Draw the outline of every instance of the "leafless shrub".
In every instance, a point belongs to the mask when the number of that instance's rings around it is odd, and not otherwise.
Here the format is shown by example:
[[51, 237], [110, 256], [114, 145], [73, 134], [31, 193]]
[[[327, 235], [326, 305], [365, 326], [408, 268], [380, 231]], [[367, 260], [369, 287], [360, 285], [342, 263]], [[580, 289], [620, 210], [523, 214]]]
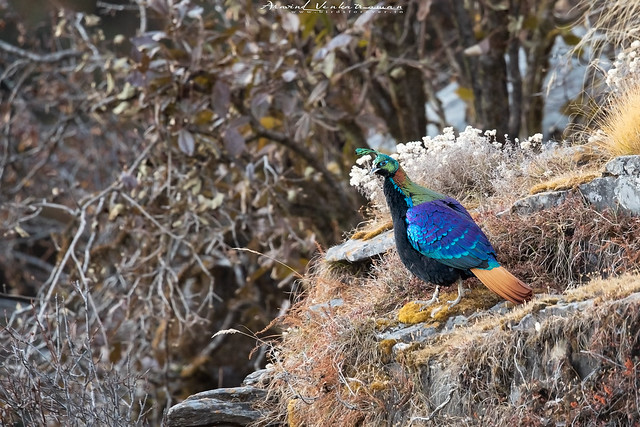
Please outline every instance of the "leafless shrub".
[[116, 349], [109, 345], [101, 319], [87, 299], [88, 289], [82, 289], [76, 284], [74, 291], [64, 300], [56, 298], [42, 315], [36, 315], [37, 306], [27, 307], [16, 313], [0, 333], [3, 344], [0, 386], [0, 398], [3, 402], [0, 412], [0, 421], [4, 424], [81, 426], [86, 425], [109, 425], [116, 426], [145, 425], [144, 420], [151, 408], [147, 390], [150, 385], [137, 361], [128, 355], [115, 355]]

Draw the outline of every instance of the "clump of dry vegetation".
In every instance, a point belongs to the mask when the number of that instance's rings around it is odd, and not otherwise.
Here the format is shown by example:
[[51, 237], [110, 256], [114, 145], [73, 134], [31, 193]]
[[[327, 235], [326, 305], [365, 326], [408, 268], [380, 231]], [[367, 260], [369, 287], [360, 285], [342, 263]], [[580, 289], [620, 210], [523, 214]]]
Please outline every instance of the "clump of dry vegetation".
[[[452, 315], [473, 313], [490, 305], [471, 279], [466, 283], [473, 288], [469, 302], [438, 318], [431, 318], [429, 311], [418, 312], [410, 301], [423, 298], [434, 289], [410, 276], [393, 251], [372, 262], [368, 275], [356, 275], [316, 262], [316, 268], [305, 277], [305, 295], [281, 321], [289, 328], [273, 352], [274, 381], [269, 385], [278, 405], [270, 408], [272, 419], [288, 420], [290, 425], [319, 425], [321, 420], [343, 425], [409, 424], [414, 425], [503, 425], [514, 424], [541, 425], [627, 425], [640, 419], [638, 368], [640, 364], [640, 279], [638, 275], [640, 219], [592, 209], [578, 197], [569, 197], [561, 206], [526, 216], [498, 214], [513, 198], [542, 191], [568, 189], [599, 176], [602, 164], [612, 155], [635, 153], [637, 107], [628, 103], [636, 97], [635, 89], [618, 93], [602, 126], [604, 134], [597, 135], [582, 149], [558, 145], [532, 150], [525, 144], [499, 147], [492, 134], [469, 128], [457, 136], [449, 129], [442, 136], [399, 146], [397, 157], [415, 181], [463, 200], [469, 206], [478, 208], [474, 215], [495, 246], [502, 264], [532, 286], [539, 295], [532, 303], [517, 307], [502, 315], [483, 313], [472, 323], [418, 343], [398, 345], [397, 339], [381, 339], [381, 333], [403, 322], [439, 329]], [[617, 30], [614, 47], [627, 40], [628, 28], [636, 27], [638, 2], [593, 3], [587, 12], [600, 30], [608, 25]], [[372, 201], [375, 217], [353, 236], [365, 240], [388, 228], [379, 183], [365, 174], [367, 160], [363, 158], [351, 171], [352, 183]], [[597, 137], [616, 134], [606, 145], [598, 145]], [[634, 63], [638, 55], [628, 55], [627, 65]], [[595, 32], [584, 38], [593, 43]], [[549, 314], [536, 320], [542, 311]]]
[[[368, 275], [355, 276], [319, 261], [304, 280], [306, 292], [282, 320], [285, 331], [272, 353], [273, 380], [269, 387], [276, 406], [267, 405], [264, 411], [271, 411], [262, 422], [287, 419], [290, 425], [320, 425], [319, 420], [340, 425], [422, 422], [437, 420], [439, 426], [493, 421], [502, 423], [520, 418], [539, 424], [545, 417], [555, 420], [585, 420], [592, 416], [618, 421], [637, 412], [632, 390], [639, 385], [637, 375], [637, 328], [640, 324], [640, 300], [631, 305], [618, 300], [640, 290], [639, 276], [623, 274], [636, 271], [640, 252], [635, 238], [640, 222], [635, 219], [622, 219], [592, 211], [573, 200], [547, 215], [486, 220], [494, 215], [481, 215], [480, 221], [490, 235], [509, 270], [534, 283], [537, 293], [550, 292], [557, 296], [538, 296], [533, 303], [515, 308], [504, 315], [480, 313], [500, 300], [473, 279], [466, 282], [473, 289], [453, 311], [442, 310], [436, 317], [413, 311], [411, 301], [427, 297], [434, 288], [410, 276], [393, 250], [372, 264]], [[381, 338], [382, 334], [402, 322], [423, 322], [421, 327], [440, 329], [452, 316], [478, 314], [476, 322], [418, 344], [398, 344], [398, 340]], [[510, 328], [525, 317], [562, 301], [577, 302], [596, 297], [598, 303], [578, 317], [550, 318], [534, 328], [515, 332]], [[518, 370], [530, 372], [533, 359], [547, 363], [534, 378], [519, 378]], [[601, 364], [601, 369], [588, 378], [580, 378], [583, 363]], [[593, 278], [614, 272], [609, 279]], [[449, 298], [446, 290], [441, 295], [441, 302]], [[614, 333], [621, 325], [627, 333]], [[620, 352], [610, 350], [619, 344]]]
[[[604, 114], [602, 118], [598, 120], [600, 132], [595, 135], [596, 142], [614, 156], [625, 155], [640, 154], [640, 83], [612, 96], [608, 101], [606, 105]], [[637, 45], [640, 47], [640, 40]]]

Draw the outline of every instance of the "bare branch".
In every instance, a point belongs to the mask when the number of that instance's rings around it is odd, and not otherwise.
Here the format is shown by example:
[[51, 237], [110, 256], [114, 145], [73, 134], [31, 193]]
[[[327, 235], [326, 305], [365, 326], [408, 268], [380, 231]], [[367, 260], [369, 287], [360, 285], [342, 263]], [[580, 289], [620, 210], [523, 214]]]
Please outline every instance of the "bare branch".
[[82, 56], [83, 52], [72, 49], [63, 50], [56, 52], [45, 54], [37, 54], [20, 48], [0, 40], [0, 50], [13, 55], [28, 59], [31, 61], [41, 63], [53, 63], [72, 58], [76, 58]]

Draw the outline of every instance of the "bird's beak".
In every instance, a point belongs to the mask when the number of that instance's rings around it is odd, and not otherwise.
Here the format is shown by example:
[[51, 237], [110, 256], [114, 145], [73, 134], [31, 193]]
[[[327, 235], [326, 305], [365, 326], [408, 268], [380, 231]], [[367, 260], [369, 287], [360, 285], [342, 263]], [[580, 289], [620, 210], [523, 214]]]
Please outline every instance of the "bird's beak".
[[382, 168], [376, 167], [372, 167], [372, 168], [369, 173], [371, 175], [376, 173]]

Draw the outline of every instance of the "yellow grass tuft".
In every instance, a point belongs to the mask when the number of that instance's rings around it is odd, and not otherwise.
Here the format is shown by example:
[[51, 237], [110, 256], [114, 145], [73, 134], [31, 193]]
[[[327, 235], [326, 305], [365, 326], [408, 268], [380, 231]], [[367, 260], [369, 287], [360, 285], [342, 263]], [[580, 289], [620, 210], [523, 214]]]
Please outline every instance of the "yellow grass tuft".
[[591, 171], [585, 171], [572, 174], [568, 174], [556, 177], [547, 181], [538, 183], [532, 186], [530, 190], [530, 194], [535, 194], [548, 191], [555, 191], [566, 190], [575, 188], [581, 184], [589, 182], [601, 176], [601, 172]]
[[391, 221], [386, 221], [380, 224], [376, 223], [372, 223], [373, 227], [372, 228], [368, 227], [364, 229], [357, 231], [352, 235], [351, 239], [358, 240], [369, 240], [384, 232], [393, 228], [393, 225]]
[[600, 128], [602, 132], [602, 137], [598, 142], [601, 147], [615, 156], [623, 155], [640, 154], [640, 84], [635, 84], [623, 92], [611, 98], [607, 106], [607, 112], [604, 117], [600, 120]]

